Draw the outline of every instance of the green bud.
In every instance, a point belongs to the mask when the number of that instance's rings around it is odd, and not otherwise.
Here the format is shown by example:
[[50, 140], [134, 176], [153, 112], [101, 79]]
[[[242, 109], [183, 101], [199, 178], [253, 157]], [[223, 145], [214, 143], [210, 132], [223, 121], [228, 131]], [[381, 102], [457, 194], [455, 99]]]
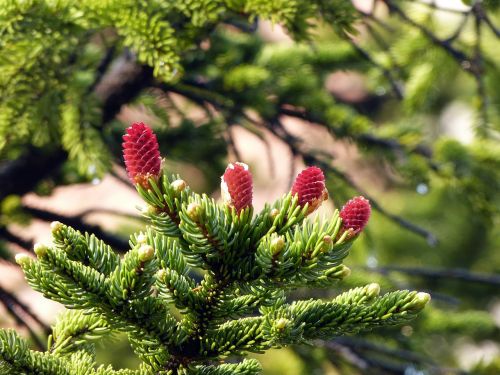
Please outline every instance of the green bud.
[[324, 275], [331, 279], [342, 279], [350, 275], [350, 269], [344, 265], [342, 264], [337, 266], [336, 266], [329, 269], [324, 272]]
[[340, 275], [341, 279], [348, 277], [351, 275], [351, 269], [349, 267], [345, 266], [344, 266], [343, 270], [342, 270]]
[[148, 206], [142, 207], [141, 212], [146, 215], [152, 215], [158, 213], [158, 211], [156, 207], [150, 205], [146, 205]]
[[155, 254], [153, 247], [149, 245], [143, 244], [139, 249], [138, 251], [139, 259], [144, 262], [147, 261], [151, 260], [154, 256], [154, 252]]
[[289, 323], [290, 322], [289, 319], [283, 318], [281, 318], [277, 320], [274, 325], [278, 330], [284, 330]]
[[330, 251], [333, 247], [334, 242], [332, 237], [328, 235], [323, 236], [323, 240], [322, 251], [326, 252]]
[[269, 216], [274, 220], [279, 214], [279, 210], [275, 208], [270, 211]]
[[57, 231], [61, 230], [64, 225], [64, 224], [60, 223], [62, 222], [56, 221], [52, 221], [54, 222], [51, 222], [50, 226], [52, 233], [56, 233]]
[[202, 207], [201, 206], [199, 203], [193, 202], [189, 204], [186, 210], [186, 212], [189, 218], [196, 222], [197, 221], [199, 220], [199, 215], [200, 217]]
[[282, 236], [278, 236], [271, 240], [271, 244], [270, 247], [273, 254], [276, 255], [280, 253], [283, 249], [285, 246], [285, 241], [283, 237]]
[[186, 189], [187, 185], [187, 184], [184, 180], [180, 179], [177, 179], [171, 183], [171, 187], [173, 188], [176, 193], [180, 193]]
[[365, 287], [366, 289], [367, 296], [370, 298], [373, 298], [379, 295], [380, 291], [380, 285], [377, 283], [371, 283]]
[[48, 248], [45, 244], [39, 243], [35, 243], [34, 247], [34, 251], [37, 256], [38, 257], [40, 258], [46, 255], [48, 250]]
[[409, 310], [414, 310], [418, 311], [424, 308], [426, 305], [431, 299], [431, 298], [430, 294], [424, 292], [420, 292], [415, 295], [415, 296], [410, 306], [409, 305]]
[[327, 235], [326, 234], [323, 238], [323, 242], [327, 245], [333, 245], [333, 240], [331, 236]]
[[15, 255], [15, 260], [17, 264], [21, 266], [26, 265], [30, 262], [31, 262], [32, 258], [28, 255], [23, 253], [19, 253]]
[[165, 269], [161, 269], [157, 271], [156, 275], [156, 279], [161, 280], [163, 281], [165, 278], [167, 273], [166, 273]]
[[138, 244], [146, 244], [147, 240], [147, 236], [145, 234], [141, 233], [137, 236], [137, 238], [136, 239]]

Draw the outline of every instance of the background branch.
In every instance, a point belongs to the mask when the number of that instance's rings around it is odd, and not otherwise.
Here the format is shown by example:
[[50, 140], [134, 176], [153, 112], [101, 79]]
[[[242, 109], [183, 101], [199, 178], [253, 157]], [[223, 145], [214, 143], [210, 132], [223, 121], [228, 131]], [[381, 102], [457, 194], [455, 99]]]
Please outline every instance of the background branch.
[[455, 268], [438, 269], [426, 268], [403, 267], [399, 266], [385, 266], [383, 267], [367, 268], [368, 270], [384, 274], [392, 272], [396, 272], [433, 279], [454, 279], [469, 282], [491, 285], [500, 286], [500, 275], [494, 274], [474, 273], [465, 269]]

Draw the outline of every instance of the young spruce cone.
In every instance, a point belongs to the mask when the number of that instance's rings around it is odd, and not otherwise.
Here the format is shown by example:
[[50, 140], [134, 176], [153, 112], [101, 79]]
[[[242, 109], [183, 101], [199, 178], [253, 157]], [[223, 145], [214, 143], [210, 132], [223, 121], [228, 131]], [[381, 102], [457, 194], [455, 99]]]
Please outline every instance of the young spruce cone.
[[369, 219], [371, 212], [371, 207], [368, 199], [361, 196], [359, 196], [351, 199], [345, 204], [340, 212], [340, 216], [342, 220], [342, 231], [348, 230], [352, 230], [354, 236], [362, 231], [366, 225]]
[[222, 196], [225, 203], [235, 208], [238, 213], [245, 208], [252, 206], [253, 185], [252, 176], [247, 165], [240, 162], [236, 162], [228, 165], [221, 179], [221, 186]]
[[149, 188], [148, 180], [151, 176], [156, 178], [160, 175], [161, 165], [161, 160], [158, 143], [156, 136], [150, 128], [143, 123], [135, 123], [126, 129], [126, 133], [123, 137], [123, 141], [122, 145], [124, 158], [127, 172], [130, 179], [134, 184], [139, 184], [145, 188]]
[[291, 190], [292, 195], [298, 195], [298, 204], [303, 207], [308, 203], [309, 204], [307, 214], [309, 214], [316, 210], [320, 206], [324, 200], [328, 199], [328, 192], [325, 185], [325, 178], [322, 170], [317, 167], [313, 166], [305, 169], [297, 176]]

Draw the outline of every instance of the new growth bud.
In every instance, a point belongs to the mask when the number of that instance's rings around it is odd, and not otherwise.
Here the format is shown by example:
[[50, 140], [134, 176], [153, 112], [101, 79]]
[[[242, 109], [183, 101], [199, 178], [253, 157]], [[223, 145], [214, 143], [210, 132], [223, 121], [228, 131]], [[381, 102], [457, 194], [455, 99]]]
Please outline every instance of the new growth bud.
[[277, 320], [276, 321], [274, 325], [276, 328], [277, 329], [281, 331], [281, 330], [285, 329], [285, 328], [290, 322], [290, 320], [285, 318], [281, 318]]
[[237, 162], [229, 164], [221, 178], [221, 189], [222, 197], [225, 203], [234, 208], [238, 212], [248, 207], [252, 207], [253, 183], [252, 176], [247, 165], [243, 163]]
[[365, 198], [361, 196], [353, 198], [346, 203], [343, 207], [340, 213], [340, 216], [342, 220], [342, 233], [349, 229], [351, 229], [354, 235], [359, 234], [365, 227], [370, 217], [371, 213], [371, 207], [369, 201]]
[[141, 232], [137, 237], [136, 239], [138, 244], [146, 244], [147, 240], [147, 236], [143, 233]]
[[156, 274], [156, 278], [159, 280], [164, 281], [167, 273], [166, 273], [165, 269], [161, 269], [159, 270], [158, 270]]
[[324, 175], [321, 169], [313, 166], [314, 167], [309, 167], [302, 171], [296, 178], [291, 190], [292, 195], [298, 195], [298, 204], [303, 208], [307, 203], [308, 205], [307, 215], [313, 212], [321, 205], [324, 200], [328, 199], [328, 192], [326, 188]]
[[55, 221], [51, 222], [50, 226], [52, 233], [55, 233], [60, 230], [63, 226], [64, 225], [60, 222], [58, 221]]
[[138, 255], [140, 260], [144, 262], [153, 259], [155, 253], [153, 247], [149, 245], [144, 244], [142, 245], [141, 245], [138, 251]]
[[285, 241], [283, 237], [281, 236], [277, 236], [279, 237], [276, 237], [272, 240], [270, 245], [272, 253], [275, 255], [279, 254], [283, 249], [285, 246]]
[[332, 267], [324, 272], [324, 276], [328, 277], [331, 280], [341, 280], [351, 275], [351, 270], [346, 266], [342, 264]]
[[321, 249], [322, 247], [322, 252], [326, 252], [330, 251], [333, 247], [334, 242], [332, 237], [328, 235], [325, 235], [323, 238], [323, 243]]
[[35, 243], [34, 246], [34, 251], [38, 258], [45, 256], [47, 253], [48, 247], [44, 244], [39, 243]]
[[371, 298], [373, 298], [379, 295], [380, 291], [380, 285], [377, 283], [372, 283], [366, 286], [367, 296]]
[[201, 213], [201, 210], [202, 208], [200, 204], [196, 202], [193, 202], [189, 204], [186, 210], [186, 212], [189, 218], [194, 221], [197, 222]]
[[352, 271], [351, 270], [349, 267], [345, 266], [344, 267], [340, 275], [341, 280], [342, 279], [346, 278], [350, 276]]
[[186, 186], [187, 188], [187, 184], [184, 180], [180, 179], [178, 179], [174, 181], [170, 184], [176, 193], [180, 193], [185, 190]]
[[419, 311], [422, 310], [431, 299], [431, 298], [430, 294], [423, 292], [418, 292], [415, 296], [411, 305], [411, 310]]
[[145, 188], [149, 187], [148, 179], [151, 177], [158, 178], [160, 174], [161, 166], [161, 160], [158, 143], [156, 136], [150, 128], [143, 123], [134, 123], [127, 129], [122, 142], [123, 154], [127, 172], [130, 179], [134, 184], [139, 184]]
[[140, 211], [145, 215], [153, 215], [158, 213], [158, 208], [150, 205], [148, 205], [146, 206], [141, 208]]
[[22, 266], [27, 264], [31, 261], [31, 257], [28, 255], [23, 253], [19, 253], [15, 255], [15, 261], [18, 265]]
[[275, 208], [273, 208], [270, 212], [269, 214], [272, 219], [274, 220], [279, 214], [279, 210]]

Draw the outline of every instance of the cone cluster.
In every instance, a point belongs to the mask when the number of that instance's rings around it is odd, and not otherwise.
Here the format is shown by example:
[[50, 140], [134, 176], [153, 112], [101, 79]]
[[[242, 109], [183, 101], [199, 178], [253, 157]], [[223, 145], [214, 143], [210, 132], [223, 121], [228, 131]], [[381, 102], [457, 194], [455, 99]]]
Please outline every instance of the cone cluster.
[[[127, 129], [123, 139], [123, 154], [128, 175], [133, 184], [139, 184], [146, 188], [148, 187], [148, 179], [152, 177], [158, 178], [161, 170], [161, 160], [157, 138], [151, 129], [143, 123], [134, 123]], [[229, 164], [221, 178], [221, 191], [224, 202], [238, 212], [252, 206], [253, 192], [253, 178], [248, 166], [240, 161]], [[324, 173], [319, 167], [311, 166], [299, 173], [294, 182], [291, 189], [291, 194], [297, 197], [299, 206], [303, 207], [307, 206], [307, 214], [314, 212], [328, 197]], [[366, 198], [359, 196], [351, 199], [344, 205], [340, 213], [342, 221], [342, 231], [350, 230], [353, 236], [359, 234], [366, 226], [371, 213], [370, 203]]]

